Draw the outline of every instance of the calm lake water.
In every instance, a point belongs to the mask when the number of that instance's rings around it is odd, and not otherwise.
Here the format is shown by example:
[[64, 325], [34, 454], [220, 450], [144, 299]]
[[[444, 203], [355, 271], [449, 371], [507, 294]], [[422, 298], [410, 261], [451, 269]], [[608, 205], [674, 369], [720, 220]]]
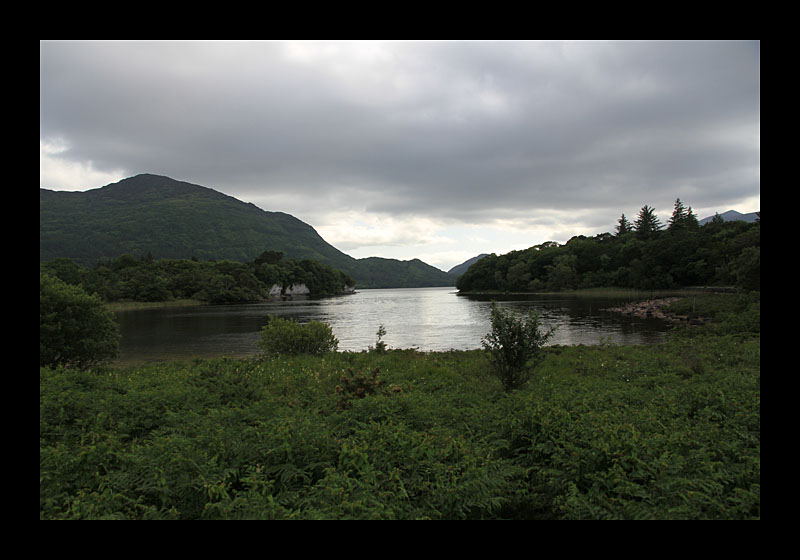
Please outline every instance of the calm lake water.
[[[459, 296], [454, 288], [379, 289], [363, 289], [352, 295], [318, 299], [300, 299], [241, 305], [195, 306], [123, 311], [117, 312], [121, 335], [119, 363], [125, 365], [155, 361], [225, 356], [244, 357], [261, 353], [258, 346], [259, 332], [269, 315], [291, 317], [302, 323], [314, 320], [328, 323], [339, 340], [339, 350], [363, 351], [376, 343], [378, 326], [383, 324], [387, 333], [383, 338], [389, 348], [415, 348], [421, 351], [477, 349], [481, 347], [481, 340], [490, 330], [490, 298]], [[567, 295], [539, 295], [521, 297], [493, 296], [500, 305], [522, 311], [533, 309], [538, 313], [544, 326], [557, 329], [549, 344], [571, 345], [609, 342], [624, 345], [655, 343], [662, 340], [668, 327], [663, 320], [628, 317], [602, 310], [629, 301], [623, 297], [594, 297]]]

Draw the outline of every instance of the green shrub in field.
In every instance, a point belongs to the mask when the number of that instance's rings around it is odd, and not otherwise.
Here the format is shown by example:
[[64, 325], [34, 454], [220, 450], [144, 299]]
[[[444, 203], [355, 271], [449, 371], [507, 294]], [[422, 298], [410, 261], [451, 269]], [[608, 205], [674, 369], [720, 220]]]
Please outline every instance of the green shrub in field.
[[[348, 375], [341, 375], [340, 382], [335, 389], [340, 396], [339, 407], [343, 409], [350, 408], [352, 399], [357, 398], [364, 398], [369, 395], [375, 395], [384, 392], [381, 388], [385, 385], [384, 381], [379, 379], [380, 368], [375, 367], [369, 376], [367, 375], [353, 372], [352, 368], [348, 368]], [[399, 393], [403, 390], [399, 385], [395, 384], [390, 391], [392, 393]]]
[[553, 329], [541, 330], [538, 316], [532, 311], [525, 317], [518, 317], [492, 302], [491, 319], [492, 330], [482, 339], [482, 344], [492, 365], [495, 375], [501, 380], [506, 393], [519, 388], [529, 380], [535, 368], [543, 358], [541, 349], [553, 333]]
[[270, 317], [269, 323], [262, 328], [261, 333], [260, 345], [267, 356], [283, 355], [297, 355], [304, 354], [319, 355], [336, 351], [338, 347], [338, 339], [334, 336], [330, 326], [321, 322], [311, 321], [306, 325], [299, 324], [296, 320], [277, 317]]
[[380, 354], [386, 353], [387, 349], [387, 345], [382, 339], [386, 334], [385, 325], [381, 324], [378, 329], [376, 333], [377, 339], [376, 344], [374, 348], [370, 347], [370, 351], [374, 351]]
[[89, 295], [81, 287], [69, 285], [57, 278], [44, 274], [40, 274], [40, 367], [60, 365], [84, 369], [118, 356], [119, 329], [113, 315], [98, 297]]

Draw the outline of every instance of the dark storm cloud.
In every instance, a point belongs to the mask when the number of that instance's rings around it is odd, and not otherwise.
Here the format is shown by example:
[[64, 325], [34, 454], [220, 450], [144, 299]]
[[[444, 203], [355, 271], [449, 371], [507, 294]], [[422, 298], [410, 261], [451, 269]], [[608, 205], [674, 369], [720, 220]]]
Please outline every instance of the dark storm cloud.
[[380, 212], [471, 220], [516, 216], [536, 210], [626, 209], [647, 204], [666, 210], [678, 195], [696, 207], [733, 204], [738, 200], [760, 195], [760, 56], [758, 42], [634, 42], [612, 43], [465, 42], [385, 43], [80, 43], [42, 42], [40, 60], [40, 135], [43, 140], [60, 139], [70, 148], [58, 156], [73, 161], [91, 160], [96, 168], [159, 173], [213, 187], [248, 201], [283, 195], [315, 197], [329, 205]]

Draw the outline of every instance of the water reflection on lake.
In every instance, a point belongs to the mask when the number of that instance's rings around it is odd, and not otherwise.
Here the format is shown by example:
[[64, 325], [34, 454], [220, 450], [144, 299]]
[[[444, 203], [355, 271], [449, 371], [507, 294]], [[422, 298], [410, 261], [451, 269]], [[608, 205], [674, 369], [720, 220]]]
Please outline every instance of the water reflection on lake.
[[[458, 296], [455, 288], [419, 288], [414, 289], [363, 289], [352, 295], [318, 299], [307, 298], [242, 305], [199, 306], [122, 311], [117, 313], [121, 335], [119, 363], [124, 364], [151, 361], [220, 356], [242, 357], [260, 353], [257, 343], [261, 327], [266, 324], [268, 315], [291, 317], [302, 323], [312, 320], [328, 323], [339, 340], [339, 350], [362, 351], [375, 344], [378, 327], [383, 324], [387, 333], [383, 339], [390, 348], [416, 348], [422, 351], [481, 348], [481, 340], [490, 330], [490, 298]], [[651, 343], [661, 341], [668, 326], [658, 319], [639, 319], [602, 310], [629, 300], [619, 297], [594, 297], [567, 295], [537, 295], [520, 297], [493, 296], [501, 305], [521, 311], [535, 309], [546, 327], [556, 326], [556, 331], [549, 343], [567, 345], [609, 342], [623, 345]]]

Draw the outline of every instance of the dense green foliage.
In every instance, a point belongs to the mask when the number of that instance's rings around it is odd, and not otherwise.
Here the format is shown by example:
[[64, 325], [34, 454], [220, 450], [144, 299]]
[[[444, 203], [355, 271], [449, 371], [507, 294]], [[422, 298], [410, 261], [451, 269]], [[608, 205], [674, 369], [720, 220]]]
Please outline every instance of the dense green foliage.
[[672, 313], [690, 318], [699, 317], [711, 318], [713, 322], [701, 332], [721, 334], [760, 333], [760, 292], [745, 292], [743, 293], [726, 295], [700, 294], [681, 299], [667, 306], [664, 310]]
[[[644, 346], [547, 346], [536, 376], [523, 388], [507, 394], [498, 382], [484, 351], [421, 353], [409, 350], [277, 357], [246, 360], [225, 359], [167, 363], [127, 369], [40, 369], [40, 519], [760, 519], [760, 318], [756, 294], [713, 300], [719, 323], [675, 331], [663, 344]], [[675, 304], [694, 307], [702, 316], [711, 299]], [[724, 320], [734, 314], [745, 318], [733, 326]]]
[[695, 216], [678, 199], [670, 222], [665, 229], [648, 206], [644, 207], [632, 226], [622, 214], [615, 235], [604, 233], [593, 237], [575, 236], [563, 245], [550, 241], [521, 251], [515, 251], [499, 256], [492, 254], [476, 262], [458, 279], [456, 286], [462, 292], [501, 291], [524, 292], [553, 291], [600, 287], [617, 287], [649, 290], [693, 286], [736, 286], [747, 291], [760, 290], [760, 220], [752, 223], [740, 221], [728, 222], [714, 220], [700, 227]]
[[317, 260], [335, 266], [329, 259], [344, 261], [348, 257], [329, 245], [307, 224], [290, 215], [280, 212], [268, 212], [209, 188], [150, 174], [141, 174], [104, 187], [83, 192], [51, 191], [40, 188], [40, 260], [51, 260], [62, 257], [71, 258], [86, 266], [124, 254], [140, 255], [150, 253], [158, 258], [249, 261], [254, 259], [267, 247], [284, 252], [289, 258]]
[[284, 290], [293, 285], [305, 284], [313, 297], [341, 294], [347, 286], [354, 286], [355, 281], [345, 273], [311, 260], [283, 260], [280, 252], [267, 251], [251, 262], [239, 263], [231, 261], [203, 262], [194, 260], [164, 259], [156, 260], [148, 256], [138, 259], [130, 255], [123, 255], [113, 260], [100, 262], [92, 268], [82, 267], [68, 259], [60, 259], [40, 264], [40, 270], [57, 277], [70, 284], [83, 287], [88, 293], [97, 293], [105, 302], [128, 301], [151, 302], [192, 299], [214, 304], [250, 302], [268, 298], [271, 286], [277, 285]]
[[115, 318], [99, 298], [89, 295], [78, 287], [69, 285], [57, 278], [40, 273], [40, 366], [64, 366], [83, 369], [103, 362], [118, 356], [119, 331]]
[[510, 311], [498, 306], [496, 302], [492, 302], [491, 313], [491, 330], [481, 342], [495, 374], [500, 380], [505, 390], [509, 392], [520, 388], [530, 380], [534, 370], [543, 358], [542, 348], [553, 333], [553, 329], [546, 331], [540, 327], [539, 317], [532, 311], [525, 317], [517, 317]]
[[356, 259], [331, 246], [309, 225], [286, 213], [270, 212], [208, 188], [152, 174], [141, 174], [101, 188], [82, 192], [40, 190], [40, 262], [68, 258], [84, 266], [92, 266], [115, 259], [124, 254], [139, 256], [152, 254], [156, 259], [247, 262], [255, 260], [266, 249], [284, 254], [288, 260], [315, 261], [345, 272], [365, 288], [440, 286], [453, 286], [454, 277], [419, 260], [403, 261], [382, 258]]
[[322, 322], [312, 321], [306, 324], [300, 324], [295, 319], [270, 316], [269, 321], [260, 331], [260, 346], [263, 350], [265, 355], [270, 357], [286, 355], [320, 355], [336, 351], [338, 347], [338, 340], [334, 335], [330, 326]]

